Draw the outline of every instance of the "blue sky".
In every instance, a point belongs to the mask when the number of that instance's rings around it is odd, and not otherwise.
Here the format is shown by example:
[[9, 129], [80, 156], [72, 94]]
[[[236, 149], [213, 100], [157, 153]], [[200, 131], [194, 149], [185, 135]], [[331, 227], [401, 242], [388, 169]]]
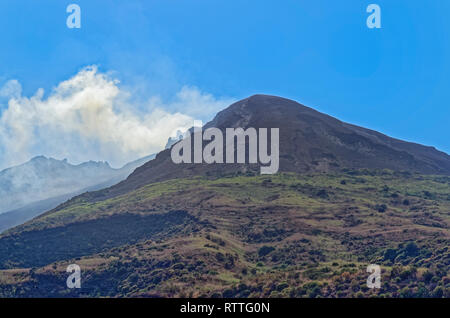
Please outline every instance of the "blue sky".
[[[446, 18], [450, 9], [449, 0], [342, 1], [262, 0], [161, 0], [157, 1], [79, 0], [2, 0], [0, 4], [0, 86], [14, 78], [22, 84], [23, 96], [32, 96], [38, 88], [44, 88], [47, 94], [62, 81], [67, 80], [87, 65], [98, 65], [99, 70], [120, 79], [120, 86], [126, 88], [141, 100], [157, 94], [169, 103], [183, 86], [192, 86], [219, 99], [226, 98], [240, 99], [256, 93], [274, 94], [293, 99], [343, 120], [380, 131], [394, 137], [429, 145], [450, 153], [449, 125], [450, 121], [450, 22]], [[81, 8], [82, 29], [67, 29], [66, 24], [66, 6], [76, 2]], [[382, 29], [368, 29], [366, 7], [371, 3], [379, 4], [382, 11]], [[4, 100], [0, 107], [4, 110], [7, 104]], [[200, 119], [208, 120], [209, 114]]]

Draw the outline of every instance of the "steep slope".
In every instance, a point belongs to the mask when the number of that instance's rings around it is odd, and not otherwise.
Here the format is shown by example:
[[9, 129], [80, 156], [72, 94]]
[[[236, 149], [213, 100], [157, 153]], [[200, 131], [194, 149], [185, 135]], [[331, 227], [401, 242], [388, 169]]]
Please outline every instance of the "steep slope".
[[[433, 148], [392, 138], [371, 130], [345, 123], [288, 99], [264, 95], [255, 95], [238, 102], [219, 112], [213, 120], [206, 124], [204, 128], [215, 127], [221, 129], [241, 127], [268, 128], [280, 128], [280, 172], [290, 172], [305, 173], [339, 171], [347, 169], [388, 169], [431, 174], [450, 175], [450, 156]], [[220, 176], [236, 173], [259, 173], [259, 165], [229, 164], [174, 164], [171, 159], [169, 148], [156, 155], [156, 159], [139, 168], [124, 181], [115, 186], [97, 194], [98, 197], [111, 197], [125, 193], [152, 182], [197, 175], [210, 176]]]
[[73, 197], [83, 192], [76, 192], [68, 194], [31, 203], [20, 208], [10, 211], [5, 212], [0, 214], [0, 233], [15, 226], [22, 224], [31, 219], [41, 214], [46, 211], [50, 210]]

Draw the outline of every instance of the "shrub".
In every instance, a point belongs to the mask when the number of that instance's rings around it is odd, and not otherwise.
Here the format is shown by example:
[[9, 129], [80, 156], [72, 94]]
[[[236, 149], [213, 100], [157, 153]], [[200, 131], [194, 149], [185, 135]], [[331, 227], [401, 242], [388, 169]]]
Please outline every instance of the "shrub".
[[267, 255], [273, 251], [275, 250], [275, 248], [270, 246], [264, 246], [260, 248], [258, 252], [259, 257], [263, 257]]
[[285, 283], [282, 283], [277, 286], [277, 290], [280, 291], [280, 292], [288, 287], [289, 287], [288, 283], [284, 282]]
[[409, 242], [405, 248], [406, 255], [409, 256], [413, 257], [418, 255], [419, 253], [419, 248], [415, 242]]
[[323, 199], [328, 198], [328, 194], [326, 190], [324, 189], [322, 189], [318, 191], [316, 195], [318, 197], [323, 198], [325, 198]]
[[439, 286], [435, 288], [433, 292], [433, 297], [438, 298], [442, 298], [444, 294], [443, 288], [440, 286]]
[[394, 260], [397, 255], [397, 251], [394, 249], [391, 248], [387, 249], [384, 253], [384, 260], [394, 261]]

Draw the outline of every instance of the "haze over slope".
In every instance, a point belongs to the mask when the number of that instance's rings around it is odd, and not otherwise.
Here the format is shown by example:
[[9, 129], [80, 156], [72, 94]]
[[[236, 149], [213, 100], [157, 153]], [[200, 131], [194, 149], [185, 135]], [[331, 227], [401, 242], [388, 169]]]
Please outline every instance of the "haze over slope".
[[68, 199], [67, 195], [74, 194], [78, 194], [80, 190], [87, 191], [91, 186], [100, 185], [96, 189], [103, 187], [109, 186], [124, 179], [138, 166], [153, 158], [152, 156], [146, 157], [126, 165], [120, 169], [112, 169], [107, 162], [88, 162], [77, 165], [73, 165], [64, 160], [58, 160], [40, 156], [32, 159], [24, 164], [6, 169], [0, 172], [0, 214], [11, 210], [18, 209], [35, 202], [41, 202], [46, 199], [61, 197], [57, 202], [60, 203]]

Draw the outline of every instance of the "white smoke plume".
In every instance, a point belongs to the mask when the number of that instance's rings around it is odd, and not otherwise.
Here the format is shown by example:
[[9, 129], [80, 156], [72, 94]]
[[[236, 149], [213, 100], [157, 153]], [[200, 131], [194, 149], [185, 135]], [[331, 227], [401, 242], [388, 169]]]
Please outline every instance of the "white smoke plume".
[[119, 82], [98, 71], [97, 67], [91, 66], [83, 69], [76, 75], [56, 86], [48, 96], [44, 96], [44, 89], [39, 89], [34, 96], [26, 97], [22, 95], [20, 83], [16, 80], [9, 81], [0, 90], [0, 96], [8, 98], [8, 105], [0, 115], [0, 169], [24, 162], [36, 155], [45, 155], [59, 159], [68, 158], [73, 164], [89, 160], [107, 161], [113, 166], [117, 167], [132, 160], [163, 150], [169, 136], [174, 136], [177, 130], [185, 130], [192, 126], [194, 116], [198, 115], [202, 108], [207, 112], [217, 111], [227, 107], [232, 100], [226, 99], [220, 100], [191, 87], [184, 87], [170, 103], [164, 103], [160, 97], [150, 97], [144, 105], [134, 105], [130, 98], [130, 94], [119, 86]]

